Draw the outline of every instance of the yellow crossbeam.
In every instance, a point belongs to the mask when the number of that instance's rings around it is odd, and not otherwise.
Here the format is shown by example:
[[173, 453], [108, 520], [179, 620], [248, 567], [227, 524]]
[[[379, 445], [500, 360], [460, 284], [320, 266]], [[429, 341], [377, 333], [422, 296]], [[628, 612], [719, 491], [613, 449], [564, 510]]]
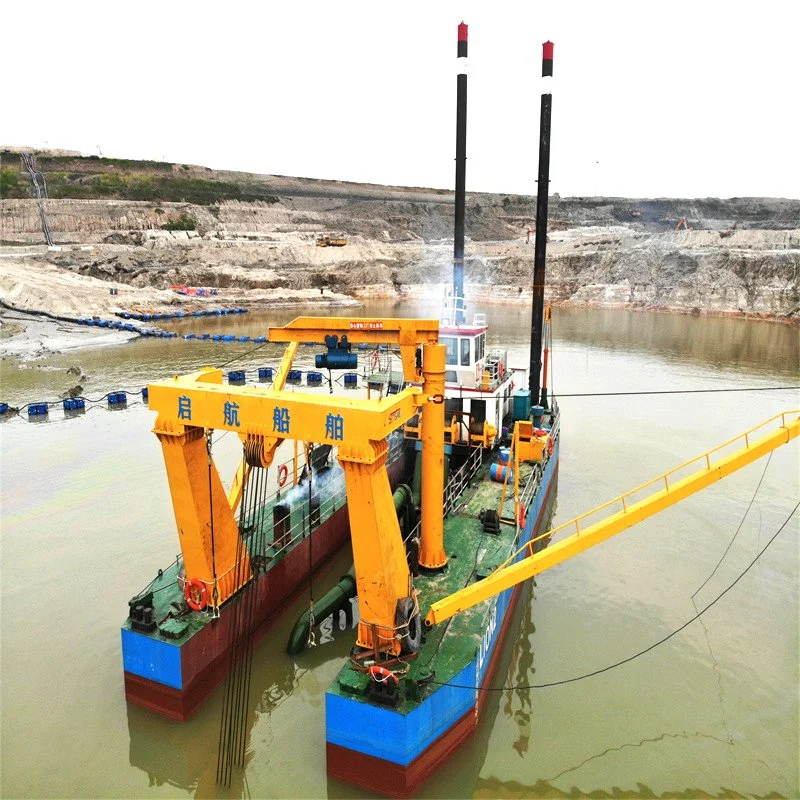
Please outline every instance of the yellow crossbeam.
[[418, 412], [421, 401], [421, 389], [410, 388], [379, 400], [371, 400], [281, 391], [253, 386], [237, 387], [221, 384], [221, 371], [210, 369], [190, 376], [179, 376], [149, 385], [149, 408], [158, 412], [160, 420], [169, 421], [176, 432], [189, 427], [207, 428], [284, 439], [296, 439], [337, 445], [348, 439], [362, 441], [380, 441]]
[[405, 381], [414, 381], [422, 376], [416, 365], [416, 348], [426, 344], [437, 344], [439, 334], [439, 321], [434, 319], [364, 318], [354, 319], [350, 317], [299, 317], [282, 328], [269, 328], [269, 341], [274, 342], [315, 342], [322, 343], [326, 335], [345, 334], [350, 343], [394, 344], [399, 345]]
[[[429, 626], [447, 619], [580, 553], [720, 480], [800, 435], [800, 412], [792, 411], [776, 415], [755, 428], [691, 460], [634, 490], [536, 538], [510, 558], [509, 562], [527, 549], [531, 554], [509, 565], [508, 561], [489, 576], [432, 604], [424, 622]], [[551, 537], [559, 531], [574, 527], [577, 532], [533, 555], [533, 542]], [[582, 529], [579, 522], [600, 511], [613, 507], [619, 502], [622, 508], [602, 520]], [[705, 465], [686, 477], [669, 481], [677, 471], [700, 461]], [[744, 443], [732, 453], [712, 461], [710, 456], [740, 440]], [[642, 500], [629, 504], [628, 498], [639, 491], [664, 485]], [[776, 429], [756, 438], [752, 435], [777, 420], [781, 425]]]

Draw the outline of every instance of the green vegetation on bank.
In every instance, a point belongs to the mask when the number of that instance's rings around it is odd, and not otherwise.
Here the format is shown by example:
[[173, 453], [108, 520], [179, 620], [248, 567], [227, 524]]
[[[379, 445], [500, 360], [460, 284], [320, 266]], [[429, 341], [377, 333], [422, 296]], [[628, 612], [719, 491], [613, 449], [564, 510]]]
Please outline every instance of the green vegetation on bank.
[[174, 231], [191, 231], [196, 230], [196, 222], [190, 215], [183, 213], [176, 219], [168, 221], [160, 226], [161, 230]]
[[[154, 202], [183, 202], [201, 205], [211, 205], [230, 200], [273, 203], [279, 202], [279, 198], [257, 182], [240, 182], [196, 176], [188, 165], [175, 166], [165, 162], [102, 158], [98, 157], [50, 156], [36, 156], [36, 166], [44, 174], [49, 197], [56, 199], [113, 199]], [[30, 182], [17, 154], [4, 151], [2, 155], [3, 166], [0, 172], [0, 196], [7, 199], [28, 199], [32, 196]]]
[[20, 180], [18, 171], [7, 167], [2, 167], [0, 170], [0, 198], [17, 197], [20, 189]]

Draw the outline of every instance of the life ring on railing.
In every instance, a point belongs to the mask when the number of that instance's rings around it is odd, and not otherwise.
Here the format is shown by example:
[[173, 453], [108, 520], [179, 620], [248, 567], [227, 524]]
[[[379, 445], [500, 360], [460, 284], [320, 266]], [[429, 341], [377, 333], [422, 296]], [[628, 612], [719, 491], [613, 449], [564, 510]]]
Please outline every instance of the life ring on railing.
[[207, 590], [206, 585], [200, 580], [195, 578], [184, 581], [184, 596], [186, 601], [190, 608], [196, 611], [201, 611], [205, 609], [207, 605]]
[[283, 487], [288, 479], [288, 468], [285, 464], [281, 464], [279, 468], [278, 473], [278, 481], [279, 487]]
[[498, 375], [500, 380], [503, 380], [505, 372], [505, 367], [503, 361], [499, 361], [498, 364]]
[[368, 673], [371, 679], [378, 683], [386, 683], [390, 681], [395, 685], [399, 684], [399, 680], [397, 676], [394, 672], [379, 665], [373, 665], [369, 667]]
[[517, 519], [518, 524], [519, 528], [524, 529], [526, 520], [526, 515], [524, 506], [521, 503], [518, 508]]
[[553, 436], [548, 436], [547, 445], [547, 450], [548, 456], [552, 456], [554, 451], [554, 441], [552, 437]]

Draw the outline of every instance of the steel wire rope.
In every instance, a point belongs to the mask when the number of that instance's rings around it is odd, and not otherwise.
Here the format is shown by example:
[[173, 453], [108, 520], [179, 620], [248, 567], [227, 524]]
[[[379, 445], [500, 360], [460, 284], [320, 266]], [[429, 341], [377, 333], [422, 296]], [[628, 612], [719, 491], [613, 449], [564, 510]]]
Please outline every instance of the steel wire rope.
[[[726, 387], [718, 388], [696, 389], [654, 390], [622, 392], [604, 392], [568, 393], [558, 394], [558, 398], [564, 398], [629, 396], [672, 395], [704, 393], [729, 393], [779, 391], [800, 391], [800, 386], [771, 386], [767, 387]], [[12, 414], [19, 415], [27, 408], [40, 402], [50, 407], [55, 407], [63, 403], [63, 398], [58, 400], [38, 401], [30, 402], [18, 407], [9, 407], [6, 415]], [[93, 404], [100, 403], [116, 392], [109, 392], [99, 398], [93, 399], [79, 395], [72, 399], [80, 399]], [[117, 390], [130, 395], [141, 395], [141, 390]], [[143, 401], [136, 400], [125, 402], [128, 407], [143, 403]], [[553, 359], [551, 353], [550, 362], [551, 382], [553, 379]], [[551, 383], [551, 397], [556, 396]], [[312, 370], [301, 370], [299, 372], [308, 372]], [[334, 381], [339, 382], [338, 378]]]
[[[163, 574], [167, 570], [171, 568], [173, 564], [177, 564], [179, 561], [179, 556], [176, 556], [176, 559], [165, 568], [158, 571], [158, 573], [144, 588], [134, 595], [132, 599], [136, 599], [142, 597], [147, 591]], [[154, 591], [153, 594], [164, 589], [171, 585], [171, 584], [168, 584]]]
[[249, 547], [245, 544], [249, 566], [244, 572], [245, 578], [249, 576], [250, 580], [241, 591], [241, 615], [242, 621], [240, 639], [238, 640], [237, 689], [233, 731], [233, 762], [241, 768], [244, 764], [245, 734], [247, 710], [252, 662], [252, 622], [254, 618], [255, 585], [258, 577], [258, 562], [254, 560], [259, 549], [259, 533], [263, 528], [260, 517], [266, 481], [266, 470], [255, 466], [255, 489], [252, 507], [252, 516]]
[[308, 575], [309, 601], [309, 635], [307, 641], [306, 646], [316, 646], [314, 629], [316, 624], [315, 616], [313, 610], [314, 603], [313, 590], [313, 550], [312, 513], [313, 491], [313, 475], [311, 453], [311, 444], [309, 443], [305, 449], [309, 487], [308, 494], [308, 508], [309, 512], [308, 521], [309, 540], [308, 545], [309, 554]]
[[773, 386], [769, 387], [732, 387], [700, 389], [657, 390], [622, 392], [569, 393], [558, 395], [561, 397], [593, 397], [616, 396], [633, 396], [656, 395], [707, 393], [755, 392], [764, 391], [795, 391], [800, 390], [800, 386]]
[[216, 611], [218, 608], [218, 589], [216, 565], [215, 538], [215, 528], [213, 507], [212, 466], [212, 440], [213, 432], [210, 428], [204, 434], [206, 441], [208, 473], [209, 508], [211, 543], [212, 569], [213, 584], [212, 595], [213, 605]]
[[678, 628], [648, 647], [626, 658], [588, 673], [570, 678], [538, 684], [505, 686], [499, 687], [486, 687], [437, 681], [433, 678], [427, 682], [442, 686], [487, 692], [498, 692], [547, 688], [577, 682], [611, 670], [630, 662], [651, 651], [681, 632], [700, 617], [713, 606], [739, 582], [756, 563], [790, 521], [800, 506], [798, 502], [778, 529], [756, 556], [738, 576], [735, 580], [694, 616]]
[[250, 569], [250, 581], [243, 590], [243, 628], [240, 652], [238, 693], [234, 723], [234, 753], [236, 766], [243, 766], [246, 725], [247, 705], [252, 667], [252, 624], [254, 617], [254, 603], [256, 595], [255, 584], [258, 578], [258, 564], [257, 557], [260, 550], [259, 536], [263, 528], [261, 521], [261, 514], [265, 484], [265, 470], [256, 466], [256, 488], [253, 509], [253, 519], [250, 536], [250, 546], [248, 550]]
[[768, 458], [763, 471], [749, 503], [733, 536], [716, 565], [712, 571], [705, 580], [695, 591], [691, 596], [693, 600], [699, 592], [703, 589], [716, 572], [722, 563], [741, 530], [753, 504], [759, 491], [771, 461], [774, 451], [770, 451]]
[[250, 355], [264, 347], [271, 342], [268, 341], [263, 343], [262, 343], [253, 348], [230, 359], [216, 366], [216, 368], [219, 369], [240, 359]]
[[[228, 668], [222, 710], [220, 720], [220, 728], [216, 779], [219, 784], [229, 787], [233, 755], [232, 746], [233, 707], [236, 681], [236, 648], [239, 619], [239, 611], [241, 595], [239, 591], [244, 573], [243, 556], [244, 529], [246, 525], [252, 503], [252, 483], [248, 480], [243, 487], [239, 521], [239, 535], [237, 539], [232, 577], [234, 595], [228, 605], [227, 613], [230, 617], [228, 632]], [[246, 457], [243, 450], [243, 468], [246, 464]]]

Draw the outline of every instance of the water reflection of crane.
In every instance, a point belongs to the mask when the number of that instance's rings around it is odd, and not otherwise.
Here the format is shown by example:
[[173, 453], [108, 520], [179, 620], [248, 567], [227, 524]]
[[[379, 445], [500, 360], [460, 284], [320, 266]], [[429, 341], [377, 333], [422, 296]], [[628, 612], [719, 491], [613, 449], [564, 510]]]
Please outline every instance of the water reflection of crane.
[[[535, 632], [535, 625], [532, 618], [533, 595], [530, 601], [523, 603], [521, 634], [514, 644], [509, 672], [515, 674], [512, 683], [520, 688], [528, 683], [535, 671], [533, 666], [534, 658], [531, 637]], [[525, 688], [508, 689], [503, 710], [507, 717], [511, 717], [513, 712], [513, 719], [519, 730], [519, 736], [512, 746], [521, 757], [528, 751], [531, 731], [531, 718], [532, 714], [531, 689]], [[519, 701], [519, 707], [512, 712], [515, 694]], [[536, 583], [534, 578], [531, 582], [535, 589]]]
[[[189, 724], [196, 735], [186, 735], [186, 726], [176, 726], [133, 705], [128, 705], [129, 763], [148, 775], [149, 786], [171, 785], [193, 793], [197, 797], [217, 796], [220, 789], [216, 783], [217, 739], [219, 716], [217, 707], [193, 718]], [[300, 668], [288, 657], [275, 658], [270, 655], [268, 668], [259, 669], [256, 673], [268, 676], [263, 689], [251, 696], [249, 710], [246, 717], [247, 741], [256, 722], [263, 716], [270, 716], [294, 691], [310, 667]], [[233, 770], [230, 797], [248, 796], [245, 785], [245, 770]], [[265, 650], [261, 657], [268, 657]]]

